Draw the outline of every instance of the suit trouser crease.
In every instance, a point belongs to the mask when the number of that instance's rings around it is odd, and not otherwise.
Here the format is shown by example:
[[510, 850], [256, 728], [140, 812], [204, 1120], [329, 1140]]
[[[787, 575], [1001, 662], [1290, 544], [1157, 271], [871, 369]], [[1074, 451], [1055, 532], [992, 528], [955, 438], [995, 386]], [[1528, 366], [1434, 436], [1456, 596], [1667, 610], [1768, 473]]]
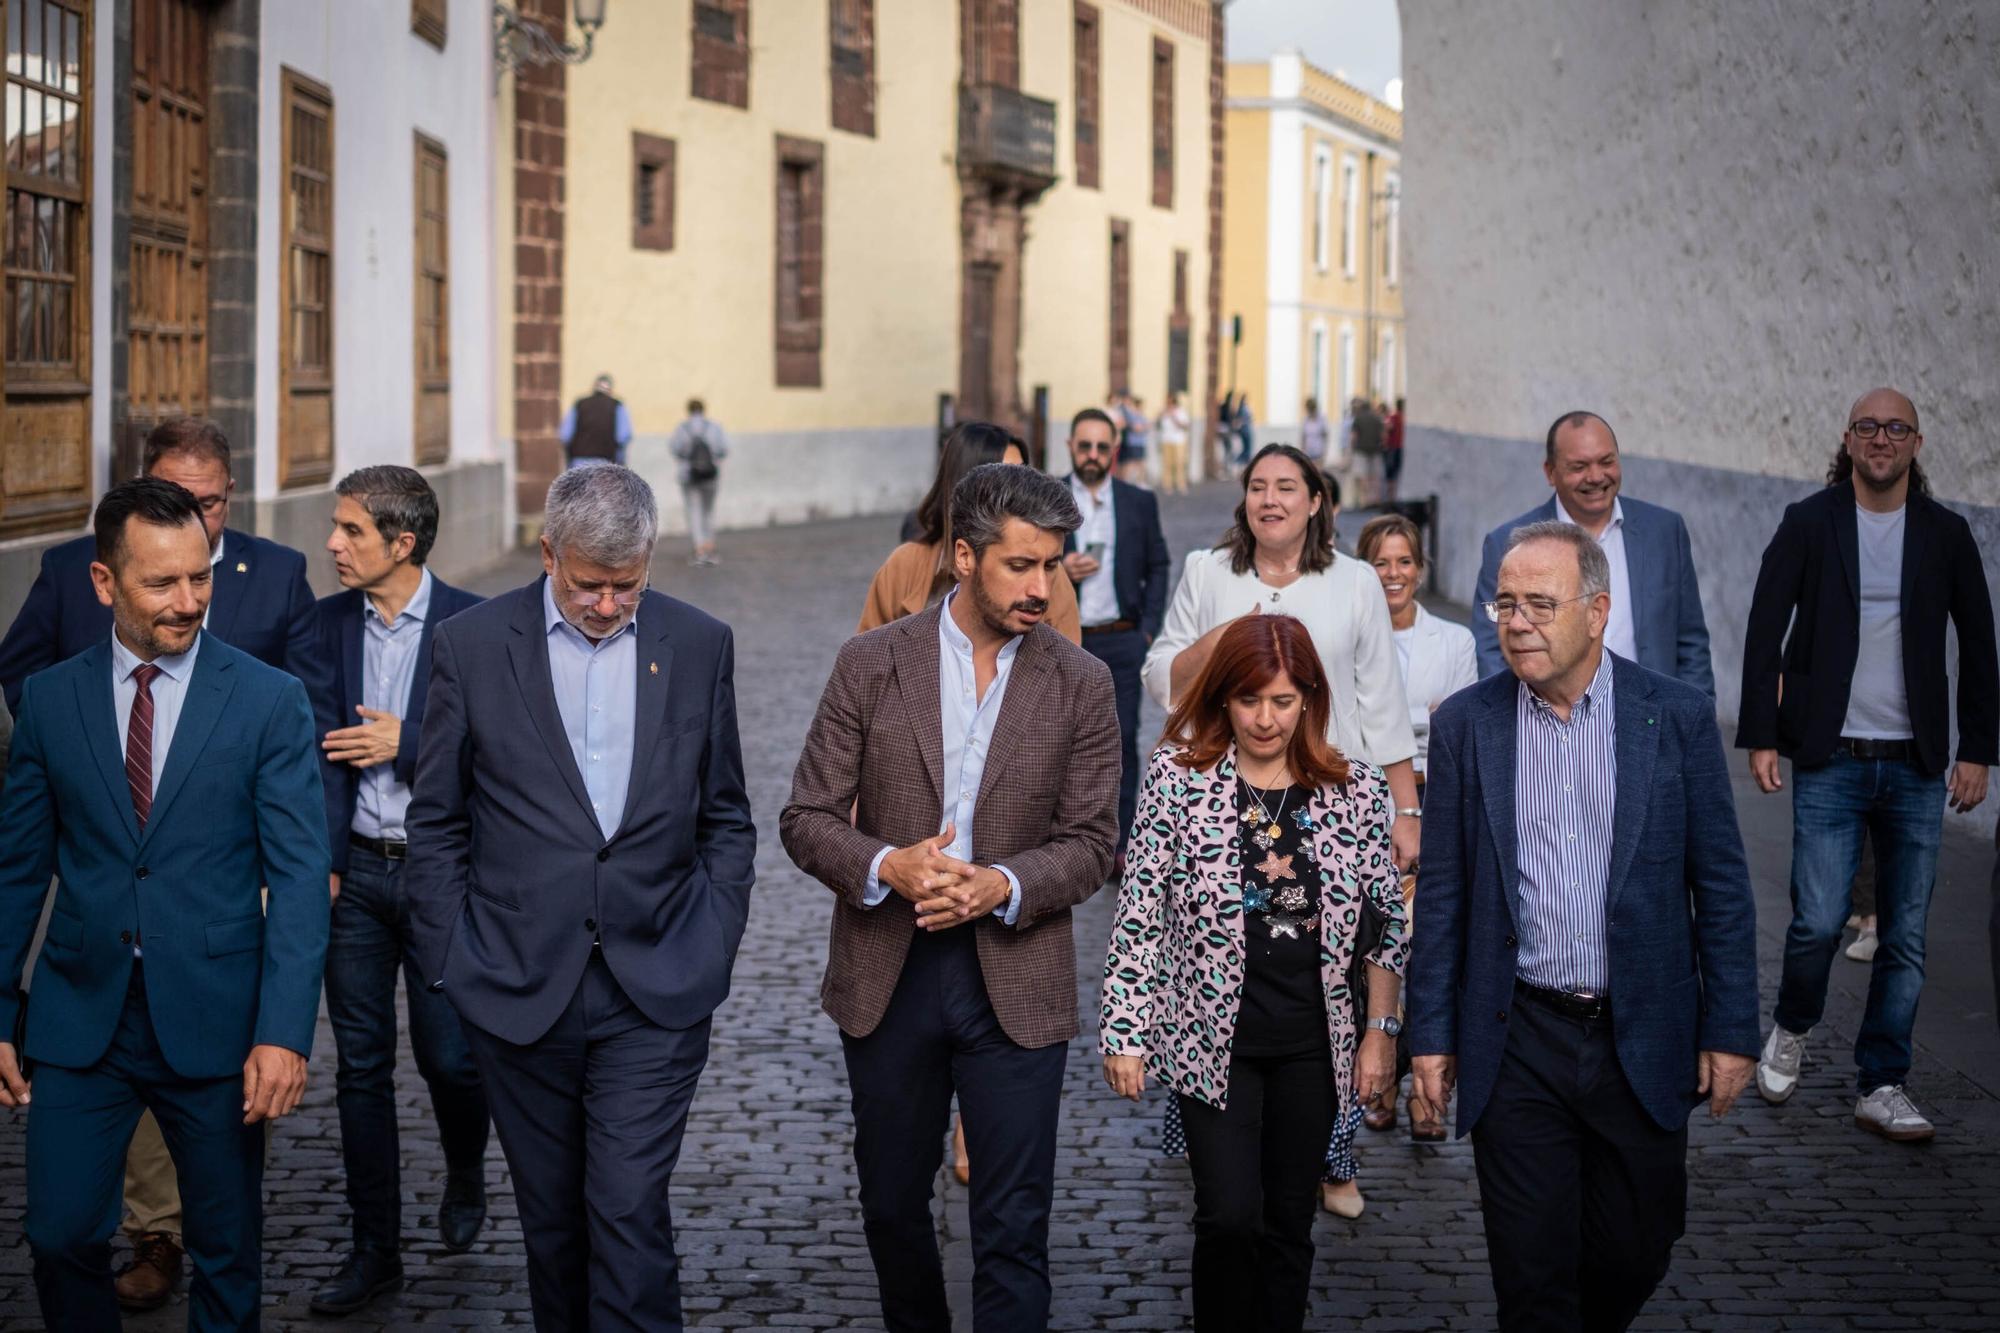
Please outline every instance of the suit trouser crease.
[[1299, 1333], [1308, 1314], [1314, 1245], [1312, 1239], [1322, 1161], [1337, 1112], [1337, 1096], [1330, 1054], [1325, 1049], [1284, 1059], [1232, 1058], [1226, 1105], [1223, 1109], [1178, 1094], [1195, 1194], [1193, 1275], [1193, 1310], [1196, 1333]]
[[1619, 1064], [1611, 1021], [1574, 1019], [1519, 997], [1509, 1016], [1503, 1059], [1489, 1099], [1472, 1131], [1486, 1237], [1501, 1329], [1523, 1333], [1625, 1330], [1668, 1271], [1672, 1247], [1685, 1230], [1687, 1130], [1661, 1128], [1639, 1102]]
[[467, 1022], [463, 1028], [479, 1068], [515, 1189], [527, 1258], [533, 1316], [540, 1333], [680, 1333], [682, 1322], [679, 1271], [668, 1195], [696, 1085], [707, 1058], [710, 1020], [685, 1029], [667, 1029], [650, 1021], [628, 998], [599, 951], [594, 951], [569, 1005], [548, 1033], [527, 1045], [514, 1045]]
[[409, 1036], [415, 1062], [429, 1089], [446, 1165], [452, 1173], [482, 1173], [488, 1135], [489, 1114], [479, 1074], [458, 1017], [446, 997], [423, 984], [414, 955], [408, 904], [402, 892], [402, 863], [353, 847], [332, 916], [325, 979], [327, 1009], [337, 1048], [336, 1097], [354, 1247], [392, 1255], [400, 1251], [401, 1219], [400, 1155], [394, 1082], [397, 1053], [396, 983], [399, 972], [405, 977]]
[[140, 966], [136, 964], [117, 1027], [107, 1052], [89, 1069], [68, 1069], [44, 1064], [37, 1072], [27, 1134], [27, 1235], [34, 1258], [34, 1277], [46, 1325], [70, 1333], [115, 1333], [121, 1326], [110, 1270], [110, 1239], [118, 1224], [121, 1164], [142, 1110], [152, 1110], [183, 1183], [184, 1241], [194, 1272], [188, 1299], [188, 1324], [192, 1330], [253, 1330], [259, 1327], [264, 1129], [242, 1124], [242, 1076], [187, 1079], [170, 1068], [158, 1044]]
[[950, 1333], [951, 1326], [932, 1205], [954, 1090], [962, 1112], [972, 1170], [968, 1208], [974, 1261], [974, 1327], [977, 1333], [1040, 1333], [1047, 1328], [1051, 1294], [1047, 1255], [1049, 1220], [1053, 1202], [1056, 1131], [1067, 1046], [1063, 1041], [1033, 1050], [1016, 1045], [1002, 1030], [988, 1000], [973, 931], [998, 926], [974, 925], [931, 935], [916, 933], [884, 1018], [866, 1038], [842, 1034], [856, 1123], [855, 1153], [865, 1231], [880, 1286], [885, 1326], [892, 1333]]
[[1121, 738], [1121, 770], [1117, 850], [1124, 851], [1134, 821], [1140, 770], [1138, 734], [1143, 687], [1142, 670], [1148, 647], [1143, 631], [1136, 630], [1093, 632], [1083, 635], [1083, 646], [1107, 666], [1112, 677]]
[[1912, 1034], [1924, 978], [1926, 927], [1941, 842], [1944, 802], [1943, 775], [1925, 775], [1908, 762], [1837, 757], [1825, 764], [1793, 770], [1794, 823], [1791, 892], [1793, 910], [1784, 945], [1784, 968], [1773, 1021], [1790, 1032], [1805, 1033], [1822, 1019], [1831, 965], [1841, 942], [1864, 838], [1873, 846], [1878, 940], [1862, 1023], [1855, 1045], [1858, 1091], [1905, 1082], [1913, 1060]]

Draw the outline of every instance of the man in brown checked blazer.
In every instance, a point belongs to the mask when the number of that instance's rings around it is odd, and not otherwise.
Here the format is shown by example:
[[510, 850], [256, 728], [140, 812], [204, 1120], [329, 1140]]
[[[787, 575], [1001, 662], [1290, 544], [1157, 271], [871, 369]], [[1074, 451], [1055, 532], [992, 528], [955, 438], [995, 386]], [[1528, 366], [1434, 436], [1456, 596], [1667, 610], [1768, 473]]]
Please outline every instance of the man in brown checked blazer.
[[1043, 623], [1064, 540], [1081, 522], [1067, 487], [1027, 467], [993, 463], [973, 470], [955, 488], [950, 516], [957, 587], [941, 605], [854, 638], [841, 650], [802, 753], [779, 832], [790, 856], [837, 895], [822, 1004], [840, 1025], [851, 1083], [863, 1219], [890, 1333], [949, 1333], [951, 1326], [931, 1206], [953, 1092], [958, 1095], [970, 1144], [975, 1326], [978, 1333], [1042, 1333], [1050, 1310], [1047, 1250], [1058, 1111], [1068, 1040], [1079, 1031], [1071, 908], [1101, 887], [1113, 861], [1121, 740], [1108, 669]]

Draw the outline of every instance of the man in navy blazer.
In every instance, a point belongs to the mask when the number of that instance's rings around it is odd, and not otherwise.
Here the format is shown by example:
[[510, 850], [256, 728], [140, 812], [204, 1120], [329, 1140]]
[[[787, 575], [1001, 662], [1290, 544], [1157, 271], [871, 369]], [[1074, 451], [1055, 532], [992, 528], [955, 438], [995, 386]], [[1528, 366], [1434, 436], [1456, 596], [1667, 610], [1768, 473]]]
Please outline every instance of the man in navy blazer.
[[1712, 701], [1699, 690], [1611, 654], [1603, 645], [1612, 581], [1603, 550], [1574, 524], [1540, 523], [1517, 530], [1499, 570], [1496, 608], [1509, 667], [1452, 697], [1432, 716], [1425, 822], [1408, 982], [1409, 1038], [1421, 1095], [1441, 1107], [1456, 1082], [1458, 1134], [1472, 1134], [1500, 1326], [1519, 1330], [1624, 1329], [1666, 1272], [1672, 1245], [1685, 1228], [1687, 1116], [1704, 1095], [1719, 1118], [1747, 1083], [1758, 1047], [1754, 903]]
[[[227, 527], [233, 486], [228, 439], [214, 422], [198, 417], [179, 417], [160, 424], [148, 435], [143, 454], [143, 474], [177, 483], [197, 497], [210, 549], [212, 583], [204, 629], [214, 638], [301, 679], [314, 699], [324, 690], [327, 663], [315, 654], [314, 600], [306, 579], [306, 558], [297, 551]], [[96, 557], [94, 537], [86, 535], [48, 549], [21, 610], [0, 645], [0, 687], [11, 715], [18, 717], [26, 678], [109, 638], [113, 617], [93, 592], [90, 565]], [[182, 1212], [174, 1168], [153, 1115], [147, 1114], [134, 1137], [127, 1170], [125, 1231], [133, 1241], [133, 1259], [117, 1278], [120, 1302], [133, 1311], [155, 1308], [169, 1299], [182, 1274]]]
[[430, 1092], [448, 1173], [437, 1217], [445, 1249], [456, 1254], [471, 1248], [485, 1220], [484, 1163], [490, 1118], [479, 1076], [456, 1013], [418, 972], [403, 875], [408, 852], [405, 824], [415, 774], [436, 628], [482, 599], [437, 579], [425, 565], [439, 529], [439, 501], [421, 473], [407, 466], [381, 465], [359, 469], [338, 482], [327, 548], [344, 591], [319, 602], [317, 654], [332, 665], [332, 689], [314, 704], [319, 715], [333, 907], [326, 973], [327, 1006], [338, 1055], [337, 1096], [352, 1238], [351, 1253], [309, 1302], [315, 1314], [350, 1315], [402, 1282], [398, 1112], [395, 1100], [398, 973], [408, 977], [406, 1002], [413, 1055]]
[[[1672, 510], [1620, 496], [1622, 477], [1616, 439], [1606, 421], [1592, 412], [1567, 412], [1552, 424], [1546, 436], [1544, 471], [1554, 493], [1546, 503], [1497, 527], [1485, 537], [1474, 604], [1493, 601], [1499, 566], [1513, 531], [1532, 522], [1565, 521], [1581, 527], [1600, 543], [1611, 568], [1611, 617], [1605, 632], [1605, 647], [1617, 655], [1699, 689], [1713, 699], [1715, 691], [1708, 636], [1688, 534], [1683, 519]], [[1506, 668], [1495, 624], [1476, 614], [1472, 624], [1482, 677]]]
[[1119, 431], [1105, 411], [1087, 407], [1073, 417], [1068, 443], [1072, 458], [1071, 491], [1083, 517], [1083, 528], [1064, 537], [1064, 567], [1077, 590], [1084, 647], [1108, 666], [1112, 676], [1123, 746], [1118, 831], [1119, 866], [1135, 813], [1139, 774], [1138, 734], [1144, 658], [1164, 619], [1173, 571], [1153, 492], [1111, 476]]
[[[202, 631], [211, 574], [197, 499], [175, 484], [147, 477], [113, 486], [95, 511], [99, 556], [89, 573], [117, 628], [101, 642], [28, 680], [22, 696], [0, 815], [0, 1037], [0, 1105], [28, 1105], [26, 1230], [45, 1324], [68, 1333], [114, 1333], [121, 1325], [109, 1264], [120, 1165], [143, 1108], [156, 1113], [183, 1174], [187, 1233], [197, 1272], [188, 1304], [191, 1330], [255, 1329], [259, 1322], [264, 1121], [291, 1112], [304, 1090], [328, 930], [327, 857], [311, 710], [302, 685]], [[21, 977], [53, 875], [58, 881], [28, 1005]]]
[[681, 1329], [680, 1295], [668, 1195], [689, 1105], [706, 1058], [711, 1014], [726, 996], [749, 905], [755, 840], [737, 733], [731, 631], [695, 608], [645, 588], [658, 530], [655, 497], [637, 473], [609, 463], [565, 471], [549, 487], [541, 547], [546, 577], [464, 612], [438, 628], [408, 834], [407, 885], [420, 975], [441, 987], [463, 1020], [516, 1187], [537, 1329]]

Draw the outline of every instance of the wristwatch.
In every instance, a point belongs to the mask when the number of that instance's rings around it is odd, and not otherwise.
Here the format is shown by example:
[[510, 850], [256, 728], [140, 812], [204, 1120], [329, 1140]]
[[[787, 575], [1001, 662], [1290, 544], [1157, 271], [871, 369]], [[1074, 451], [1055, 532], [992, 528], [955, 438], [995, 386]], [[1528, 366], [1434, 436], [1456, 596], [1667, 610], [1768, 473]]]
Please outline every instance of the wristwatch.
[[1374, 1030], [1380, 1030], [1392, 1038], [1399, 1036], [1403, 1028], [1403, 1024], [1399, 1018], [1391, 1016], [1373, 1018], [1367, 1021], [1366, 1028]]

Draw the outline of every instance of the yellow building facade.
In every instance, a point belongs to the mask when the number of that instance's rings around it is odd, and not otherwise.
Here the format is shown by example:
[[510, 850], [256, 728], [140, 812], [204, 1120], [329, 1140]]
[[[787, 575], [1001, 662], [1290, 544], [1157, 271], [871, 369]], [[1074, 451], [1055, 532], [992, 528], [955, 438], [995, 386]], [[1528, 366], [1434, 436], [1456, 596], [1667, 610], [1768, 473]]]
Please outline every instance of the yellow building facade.
[[[564, 68], [521, 70], [503, 83], [499, 109], [515, 132], [501, 163], [503, 216], [514, 226], [498, 277], [515, 292], [515, 333], [502, 357], [525, 514], [561, 460], [553, 438], [559, 412], [610, 373], [635, 427], [628, 462], [669, 491], [676, 476], [666, 443], [692, 397], [730, 434], [716, 514], [723, 527], [904, 508], [930, 481], [941, 420], [989, 416], [1059, 449], [1069, 414], [1127, 386], [1158, 412], [1170, 385], [1186, 387], [1197, 420], [1205, 398], [1218, 178], [1212, 166], [1221, 110], [1210, 89], [1218, 9], [1203, 0], [654, 0], [613, 6], [587, 60]], [[559, 0], [529, 0], [544, 9], [553, 29]]]
[[[1306, 398], [1315, 398], [1328, 419], [1337, 419], [1354, 395], [1390, 402], [1404, 393], [1400, 171], [1401, 112], [1289, 52], [1263, 62], [1230, 64], [1227, 79], [1222, 372], [1224, 386], [1249, 395], [1260, 439], [1296, 440]], [[1240, 341], [1232, 348], [1228, 331], [1240, 319]]]

